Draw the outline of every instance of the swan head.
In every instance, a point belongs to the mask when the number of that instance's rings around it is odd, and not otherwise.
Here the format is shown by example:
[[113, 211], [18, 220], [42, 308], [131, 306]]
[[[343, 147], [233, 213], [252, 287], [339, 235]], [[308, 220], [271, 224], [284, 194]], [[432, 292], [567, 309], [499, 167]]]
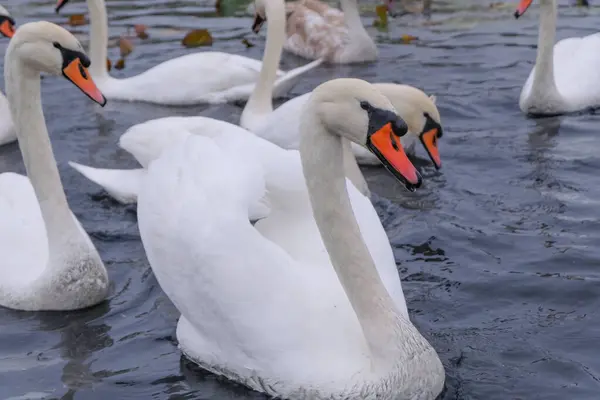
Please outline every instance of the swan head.
[[90, 61], [79, 42], [72, 34], [62, 27], [46, 21], [26, 23], [18, 28], [9, 45], [5, 58], [5, 65], [16, 57], [24, 65], [38, 72], [43, 72], [57, 76], [62, 75], [80, 89], [94, 101], [102, 106], [106, 104], [106, 99], [94, 83], [87, 69], [90, 65]]
[[336, 134], [364, 147], [373, 153], [383, 164], [410, 192], [421, 186], [422, 178], [405, 153], [399, 138], [407, 134], [408, 126], [398, 115], [390, 100], [369, 83], [359, 79], [344, 78], [331, 80], [322, 84], [312, 91], [310, 103], [319, 122], [332, 134]]
[[267, 21], [265, 0], [255, 0], [254, 7], [255, 12], [254, 20], [252, 26], [252, 31], [256, 34], [259, 32], [263, 24]]
[[438, 141], [443, 135], [443, 131], [440, 114], [436, 104], [436, 100], [435, 96], [429, 96], [419, 89], [408, 85], [381, 83], [375, 85], [391, 102], [397, 110], [398, 114], [406, 123], [408, 127], [409, 134], [417, 136], [425, 149], [429, 157], [437, 169], [441, 168], [441, 159], [438, 147]]
[[0, 6], [0, 34], [8, 38], [12, 38], [15, 32], [15, 25], [16, 25], [14, 20], [9, 13], [4, 7]]

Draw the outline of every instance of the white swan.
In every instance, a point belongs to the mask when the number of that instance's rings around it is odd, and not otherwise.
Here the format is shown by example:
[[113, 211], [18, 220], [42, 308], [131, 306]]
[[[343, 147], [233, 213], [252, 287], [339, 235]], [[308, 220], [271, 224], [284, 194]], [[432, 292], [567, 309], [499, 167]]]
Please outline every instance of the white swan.
[[301, 157], [314, 215], [333, 267], [297, 261], [283, 249], [261, 235], [248, 221], [249, 209], [264, 194], [265, 186], [257, 159], [250, 152], [219, 150], [219, 142], [192, 135], [183, 142], [170, 147], [150, 166], [140, 192], [138, 214], [141, 237], [151, 265], [160, 285], [182, 314], [177, 327], [179, 346], [188, 357], [206, 369], [269, 395], [290, 399], [330, 399], [353, 398], [412, 399], [432, 400], [441, 392], [444, 382], [444, 369], [435, 351], [400, 310], [384, 286], [354, 217], [343, 172], [342, 138], [364, 145], [378, 154], [394, 175], [412, 189], [420, 184], [420, 177], [401, 150], [395, 134], [404, 134], [407, 129], [395, 126], [396, 116], [389, 101], [364, 81], [341, 79], [325, 83], [314, 91], [304, 111]]
[[[219, 103], [248, 99], [254, 87], [263, 62], [246, 57], [220, 52], [197, 52], [168, 60], [138, 75], [122, 79], [113, 78], [108, 74], [106, 63], [108, 36], [108, 27], [105, 0], [86, 0], [90, 16], [90, 46], [89, 50], [92, 63], [90, 71], [98, 86], [109, 99], [145, 102], [174, 105], [185, 105], [201, 103]], [[286, 93], [297, 81], [300, 74], [319, 65], [323, 61], [318, 60], [288, 72], [277, 70], [277, 81], [275, 82], [274, 95], [278, 97]], [[70, 0], [58, 0], [56, 8], [57, 12]], [[276, 61], [265, 56], [264, 63], [278, 65]]]
[[378, 59], [378, 48], [363, 26], [358, 8], [357, 0], [341, 0], [341, 7], [343, 12], [328, 5], [318, 0], [299, 0], [286, 5], [289, 14], [287, 24], [287, 38], [284, 49], [292, 53], [308, 59], [318, 59], [323, 58], [330, 63], [352, 63], [372, 61]]
[[[590, 108], [600, 107], [600, 37], [600, 33], [589, 35], [584, 37], [564, 39], [554, 44], [556, 32], [557, 14], [557, 0], [540, 0], [541, 8], [536, 63], [529, 76], [521, 92], [519, 103], [520, 109], [525, 113], [533, 115], [552, 115], [580, 111]], [[534, 0], [521, 0], [515, 15], [516, 19], [524, 14]]]
[[[156, 119], [132, 126], [120, 137], [119, 146], [134, 156], [143, 168], [130, 170], [94, 168], [73, 162], [69, 164], [88, 179], [102, 187], [111, 197], [123, 204], [136, 203], [140, 179], [144, 176], [145, 170], [151, 161], [159, 157], [162, 151], [183, 136], [188, 134], [209, 135], [213, 132], [230, 132], [237, 135], [242, 135], [249, 132], [235, 125], [205, 117], [170, 117]], [[402, 118], [408, 125], [409, 133], [400, 139], [409, 154], [415, 152], [415, 142], [421, 141], [437, 169], [441, 167], [441, 160], [437, 144], [438, 138], [442, 136], [439, 111], [435, 105], [435, 97], [429, 97], [421, 91], [410, 86], [391, 84], [374, 84], [374, 86], [388, 97]], [[242, 121], [257, 135], [287, 149], [298, 149], [300, 134], [300, 115], [302, 108], [310, 97], [310, 92], [288, 101], [271, 113], [258, 111], [246, 119], [247, 111], [254, 103], [248, 102], [242, 115]], [[380, 164], [380, 161], [358, 146], [349, 149], [345, 142], [345, 168], [346, 174], [363, 195], [369, 195], [369, 189], [360, 170], [356, 164], [356, 157], [362, 164]], [[352, 151], [357, 156], [352, 158]]]
[[[176, 141], [183, 135], [191, 134], [206, 135], [212, 132], [231, 132], [238, 135], [248, 133], [244, 129], [229, 123], [200, 116], [198, 117], [170, 117], [156, 119], [132, 126], [120, 137], [119, 146], [134, 156], [143, 168], [129, 170], [94, 168], [73, 162], [69, 164], [87, 178], [102, 187], [113, 198], [123, 204], [136, 203], [140, 180], [150, 162], [158, 157], [164, 149]], [[443, 135], [439, 114], [433, 96], [429, 97], [419, 90], [410, 86], [390, 84], [373, 84], [377, 89], [386, 94], [409, 128], [409, 133], [400, 139], [410, 155], [415, 152], [415, 142], [421, 141], [437, 169], [441, 167], [441, 160], [436, 140]], [[299, 149], [299, 136], [300, 112], [310, 95], [310, 93], [289, 100], [270, 114], [258, 112], [248, 120], [256, 124], [251, 130], [259, 136], [287, 149]], [[369, 189], [351, 153], [353, 151], [361, 164], [380, 164], [379, 160], [375, 159], [354, 143], [352, 150], [345, 148], [345, 168], [346, 174], [362, 194], [369, 195]], [[250, 103], [249, 101], [242, 116], [242, 122]]]
[[0, 253], [2, 257], [0, 268], [0, 305], [19, 310], [71, 310], [91, 306], [105, 299], [108, 291], [108, 279], [107, 272], [93, 244], [69, 208], [54, 157], [43, 115], [40, 90], [40, 72], [64, 76], [100, 105], [104, 105], [106, 101], [89, 76], [87, 69], [90, 62], [75, 37], [64, 29], [48, 22], [35, 22], [21, 25], [10, 42], [5, 57], [4, 70], [6, 90], [28, 177], [12, 173], [0, 174]]
[[[14, 125], [10, 111], [8, 101], [1, 91], [0, 94], [0, 146], [15, 141], [16, 137]], [[0, 6], [0, 34], [6, 37], [10, 38], [14, 35], [15, 27], [15, 22], [12, 18], [9, 13], [4, 7]]]
[[[400, 116], [408, 125], [410, 134], [400, 138], [408, 154], [415, 154], [415, 143], [420, 140], [437, 169], [441, 168], [441, 160], [437, 140], [443, 136], [440, 114], [435, 104], [436, 96], [428, 96], [422, 91], [412, 86], [388, 83], [374, 83], [373, 85], [391, 101]], [[254, 107], [249, 103], [245, 108], [241, 116], [240, 125], [283, 148], [290, 149], [298, 149], [300, 141], [300, 121], [302, 107], [307, 103], [311, 93], [309, 92], [285, 102], [273, 111], [271, 106], [269, 112], [261, 112], [261, 110], [269, 110], [268, 107]], [[352, 150], [359, 164], [376, 165], [380, 164], [379, 160], [370, 152], [352, 142]]]

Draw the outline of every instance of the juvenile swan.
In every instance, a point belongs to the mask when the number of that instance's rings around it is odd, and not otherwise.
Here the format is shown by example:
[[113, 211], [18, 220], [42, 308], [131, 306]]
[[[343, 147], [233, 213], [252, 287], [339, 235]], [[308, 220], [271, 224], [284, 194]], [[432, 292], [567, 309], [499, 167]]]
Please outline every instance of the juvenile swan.
[[444, 369], [434, 349], [402, 313], [386, 289], [361, 234], [350, 204], [343, 167], [342, 138], [366, 147], [411, 191], [420, 186], [421, 177], [406, 156], [398, 138], [407, 132], [407, 125], [398, 118], [389, 100], [367, 82], [355, 79], [337, 79], [323, 84], [314, 90], [303, 111], [300, 154], [315, 220], [333, 267], [298, 261], [282, 248], [260, 234], [249, 221], [250, 210], [265, 193], [265, 180], [260, 159], [240, 145], [234, 151], [226, 136], [214, 139], [192, 135], [166, 149], [150, 166], [140, 188], [138, 208], [140, 234], [151, 266], [162, 288], [181, 313], [176, 336], [183, 353], [205, 369], [272, 396], [288, 399], [408, 399], [433, 400], [441, 392], [444, 382]]
[[62, 75], [78, 87], [95, 102], [103, 106], [107, 102], [90, 77], [87, 68], [91, 64], [79, 42], [67, 30], [48, 22], [32, 22], [20, 27], [10, 42], [5, 57], [4, 70], [6, 91], [28, 177], [12, 173], [0, 174], [0, 252], [2, 259], [0, 266], [0, 306], [22, 310], [71, 310], [88, 307], [105, 299], [108, 291], [108, 279], [107, 272], [94, 246], [69, 208], [54, 157], [43, 115], [40, 92], [40, 72], [58, 76]]

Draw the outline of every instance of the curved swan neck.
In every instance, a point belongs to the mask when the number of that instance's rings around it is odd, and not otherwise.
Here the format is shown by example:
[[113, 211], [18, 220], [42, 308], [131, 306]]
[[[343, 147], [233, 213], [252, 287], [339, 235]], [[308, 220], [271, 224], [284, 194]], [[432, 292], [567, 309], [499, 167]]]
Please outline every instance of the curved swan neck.
[[352, 36], [352, 35], [356, 34], [363, 33], [368, 35], [362, 23], [359, 10], [358, 8], [358, 4], [356, 0], [341, 0], [341, 8], [344, 14], [344, 18], [346, 25], [348, 29], [348, 34]]
[[353, 212], [347, 191], [343, 167], [343, 152], [342, 139], [339, 135], [330, 134], [316, 118], [315, 105], [308, 103], [301, 124], [301, 133], [300, 152], [304, 174], [315, 219], [333, 266], [357, 316], [373, 357], [374, 367], [379, 367], [398, 360], [401, 348], [395, 345], [400, 337], [401, 318], [392, 299], [383, 284], [361, 234]]
[[555, 83], [554, 74], [554, 48], [556, 32], [557, 12], [557, 7], [556, 0], [541, 0], [540, 18], [538, 38], [538, 45], [535, 69], [535, 74], [532, 88], [535, 90], [553, 91], [558, 94]]
[[266, 1], [267, 27], [267, 36], [260, 74], [256, 85], [244, 109], [243, 114], [250, 112], [256, 114], [267, 114], [273, 111], [272, 96], [274, 83], [276, 79], [286, 34], [285, 33], [285, 8], [283, 0], [274, 0], [272, 1]]
[[107, 65], [108, 28], [108, 23], [105, 0], [87, 0], [87, 4], [90, 17], [90, 33], [89, 50], [91, 63], [90, 68], [91, 75], [96, 79], [103, 77], [108, 76]]
[[346, 175], [354, 185], [361, 193], [367, 197], [370, 197], [370, 191], [367, 183], [362, 172], [359, 167], [355, 156], [352, 150], [351, 143], [348, 139], [342, 139], [344, 168]]
[[20, 148], [28, 177], [34, 189], [45, 224], [51, 249], [53, 245], [52, 239], [64, 240], [74, 235], [79, 235], [78, 227], [73, 218], [63, 188], [46, 127], [41, 101], [40, 76], [39, 72], [34, 70], [16, 57], [12, 57], [10, 48], [5, 57], [5, 86]]

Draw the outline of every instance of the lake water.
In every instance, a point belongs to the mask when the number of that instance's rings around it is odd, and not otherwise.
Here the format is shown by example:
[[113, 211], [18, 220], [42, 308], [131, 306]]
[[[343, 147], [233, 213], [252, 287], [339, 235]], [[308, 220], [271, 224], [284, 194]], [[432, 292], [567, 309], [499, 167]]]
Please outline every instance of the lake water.
[[[436, 1], [431, 21], [409, 15], [391, 20], [388, 33], [371, 28], [374, 17], [373, 4], [364, 4], [363, 20], [380, 47], [380, 61], [366, 65], [322, 67], [309, 74], [290, 92], [291, 97], [307, 92], [325, 80], [337, 77], [358, 77], [374, 82], [403, 82], [436, 95], [445, 133], [440, 145], [444, 168], [438, 172], [423, 160], [424, 188], [408, 194], [382, 168], [365, 169], [378, 211], [393, 246], [412, 320], [435, 348], [445, 365], [447, 376], [443, 399], [477, 400], [542, 399], [600, 399], [600, 265], [598, 208], [600, 196], [599, 116], [589, 114], [536, 120], [528, 119], [518, 110], [518, 94], [535, 60], [538, 6], [517, 21], [512, 16], [516, 3], [491, 7], [487, 1]], [[93, 240], [107, 266], [113, 287], [110, 300], [89, 310], [65, 313], [27, 313], [0, 309], [0, 399], [263, 399], [260, 395], [199, 370], [183, 358], [176, 346], [175, 329], [178, 313], [157, 284], [145, 256], [137, 228], [135, 208], [119, 206], [67, 165], [69, 160], [95, 166], [130, 168], [137, 164], [115, 144], [127, 127], [151, 118], [173, 115], [206, 115], [237, 123], [242, 105], [199, 106], [180, 108], [110, 101], [101, 112], [65, 79], [45, 78], [42, 83], [46, 118], [70, 206]], [[212, 1], [172, 0], [108, 0], [111, 38], [115, 39], [135, 23], [147, 24], [150, 39], [136, 42], [124, 70], [110, 72], [119, 77], [136, 74], [164, 60], [191, 52], [179, 43], [189, 29], [208, 28], [215, 38], [213, 49], [261, 58], [265, 35], [252, 35], [244, 4], [224, 3], [225, 17], [217, 16]], [[3, 0], [18, 23], [44, 19], [65, 25], [69, 14], [85, 13], [85, 2], [74, 0], [57, 16], [51, 0]], [[580, 36], [598, 31], [600, 8], [571, 8], [561, 0], [558, 37]], [[0, 148], [0, 171], [25, 172], [18, 147], [14, 144]], [[304, 64], [305, 60], [283, 53], [283, 70]], [[86, 46], [88, 26], [70, 27]], [[401, 35], [417, 35], [418, 41], [403, 45]], [[114, 64], [119, 54], [114, 44], [108, 51]], [[240, 42], [244, 37], [257, 45], [249, 49]], [[8, 41], [0, 40], [2, 55]]]

